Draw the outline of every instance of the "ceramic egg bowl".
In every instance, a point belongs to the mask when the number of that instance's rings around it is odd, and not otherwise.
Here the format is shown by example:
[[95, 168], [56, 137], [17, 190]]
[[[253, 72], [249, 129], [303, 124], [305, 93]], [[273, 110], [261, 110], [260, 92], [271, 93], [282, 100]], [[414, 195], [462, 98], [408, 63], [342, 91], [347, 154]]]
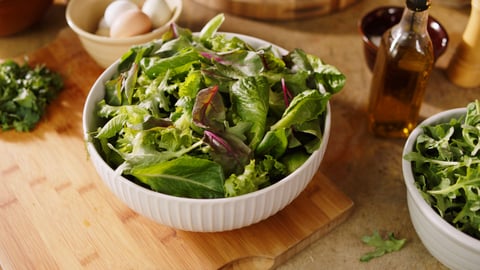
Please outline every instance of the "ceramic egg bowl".
[[51, 6], [53, 4], [53, 0], [0, 0], [0, 36], [9, 36], [27, 29], [42, 18]]
[[[372, 70], [375, 63], [376, 55], [381, 36], [387, 30], [398, 23], [402, 16], [404, 8], [396, 6], [381, 6], [365, 14], [360, 20], [358, 25], [358, 29], [361, 35], [362, 39], [364, 55], [365, 59], [370, 70]], [[431, 38], [433, 47], [435, 60], [437, 60], [446, 50], [448, 45], [449, 39], [446, 29], [442, 26], [438, 20], [431, 16], [429, 16], [427, 30]]]
[[[411, 220], [418, 236], [429, 252], [439, 261], [450, 269], [468, 270], [478, 269], [480, 262], [480, 240], [474, 238], [460, 231], [443, 219], [425, 200], [417, 188], [413, 174], [411, 162], [402, 159], [402, 167], [404, 180], [407, 190], [407, 202]], [[422, 126], [449, 122], [453, 118], [458, 118], [466, 113], [466, 108], [458, 108], [439, 113], [428, 118], [417, 126], [412, 132], [408, 138], [403, 150], [403, 156], [413, 151], [418, 136], [423, 133]]]
[[[171, 17], [167, 23], [145, 34], [122, 38], [113, 38], [95, 34], [100, 21], [104, 14], [106, 8], [113, 0], [70, 0], [67, 5], [66, 14], [67, 23], [70, 27], [78, 36], [84, 48], [87, 52], [101, 67], [105, 68], [109, 66], [116, 60], [122, 56], [131, 46], [146, 43], [159, 38], [166, 32], [172, 23], [177, 21], [181, 13], [183, 5], [181, 0], [165, 0], [172, 11]], [[135, 0], [140, 5], [142, 0]]]
[[[211, 199], [195, 199], [171, 196], [150, 190], [135, 183], [116, 173], [105, 161], [94, 144], [89, 141], [89, 134], [98, 129], [98, 118], [96, 114], [97, 103], [105, 97], [105, 82], [117, 73], [118, 61], [106, 69], [96, 81], [90, 91], [86, 101], [83, 113], [83, 129], [89, 155], [100, 177], [112, 192], [129, 207], [138, 213], [159, 223], [176, 229], [199, 232], [213, 232], [226, 231], [245, 227], [263, 220], [275, 214], [293, 201], [306, 187], [316, 173], [325, 153], [330, 133], [331, 121], [331, 113], [329, 103], [327, 107], [323, 137], [320, 147], [298, 168], [289, 175], [272, 185], [251, 193], [235, 197]], [[264, 47], [271, 44], [259, 39], [244, 35], [224, 33], [228, 37], [237, 36], [255, 48]], [[284, 49], [274, 46], [282, 55], [287, 53]]]

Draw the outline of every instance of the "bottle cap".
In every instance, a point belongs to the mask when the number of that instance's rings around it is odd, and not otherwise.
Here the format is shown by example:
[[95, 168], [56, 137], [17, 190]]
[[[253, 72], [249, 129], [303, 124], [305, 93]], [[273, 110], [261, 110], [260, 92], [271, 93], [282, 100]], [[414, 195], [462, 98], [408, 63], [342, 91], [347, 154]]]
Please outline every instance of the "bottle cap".
[[426, 10], [430, 7], [431, 1], [432, 0], [406, 0], [406, 4], [409, 9], [414, 11], [418, 12]]

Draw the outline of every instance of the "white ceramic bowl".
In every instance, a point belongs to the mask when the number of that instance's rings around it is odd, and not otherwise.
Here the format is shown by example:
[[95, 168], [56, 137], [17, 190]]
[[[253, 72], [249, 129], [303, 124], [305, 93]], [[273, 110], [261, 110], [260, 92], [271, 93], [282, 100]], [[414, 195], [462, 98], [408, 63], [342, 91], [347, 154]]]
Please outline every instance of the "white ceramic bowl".
[[[69, 0], [66, 10], [66, 19], [69, 26], [78, 36], [84, 48], [87, 52], [101, 67], [105, 68], [109, 66], [116, 60], [120, 58], [131, 46], [146, 43], [158, 39], [166, 32], [172, 23], [177, 21], [182, 11], [182, 0], [165, 0], [173, 12], [169, 21], [165, 24], [148, 33], [131, 37], [123, 38], [113, 38], [94, 34], [107, 6], [114, 0]], [[140, 0], [136, 0], [133, 2], [143, 2]]]
[[[423, 198], [414, 183], [414, 178], [410, 161], [402, 159], [402, 168], [407, 191], [407, 201], [411, 219], [414, 227], [420, 239], [429, 252], [439, 261], [450, 269], [468, 270], [479, 269], [480, 265], [480, 241], [458, 230], [446, 221], [431, 208]], [[442, 112], [432, 116], [424, 121], [413, 130], [408, 139], [403, 150], [403, 156], [412, 151], [415, 145], [415, 141], [419, 134], [423, 133], [421, 126], [441, 123], [446, 122], [453, 118], [457, 118], [466, 113], [466, 108], [459, 108]]]
[[[176, 197], [156, 192], [140, 186], [115, 173], [113, 169], [104, 161], [93, 144], [87, 142], [87, 147], [90, 157], [101, 178], [116, 196], [133, 210], [159, 223], [181, 230], [201, 232], [212, 232], [232, 230], [250, 225], [263, 220], [273, 215], [282, 209], [295, 199], [305, 188], [317, 171], [325, 152], [330, 134], [331, 118], [330, 106], [328, 102], [323, 141], [319, 148], [308, 158], [304, 164], [291, 174], [273, 185], [252, 193], [230, 198], [208, 199], [196, 199]], [[88, 141], [88, 133], [97, 129], [98, 125], [96, 121], [95, 110], [96, 104], [105, 97], [104, 83], [116, 72], [118, 61], [105, 70], [94, 84], [87, 98], [83, 114], [83, 126], [85, 139]], [[260, 47], [270, 43], [259, 39], [243, 35], [236, 35], [254, 47]], [[275, 46], [281, 54], [287, 53], [284, 49]], [[225, 33], [227, 37], [235, 34]]]

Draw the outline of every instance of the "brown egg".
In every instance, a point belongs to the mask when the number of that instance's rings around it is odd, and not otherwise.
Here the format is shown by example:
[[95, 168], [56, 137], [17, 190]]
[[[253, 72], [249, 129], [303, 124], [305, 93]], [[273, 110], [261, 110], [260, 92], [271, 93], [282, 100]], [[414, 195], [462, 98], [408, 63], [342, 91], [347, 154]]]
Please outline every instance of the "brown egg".
[[122, 38], [129, 37], [146, 33], [152, 30], [152, 23], [150, 19], [146, 14], [139, 10], [129, 10], [124, 12], [118, 17], [113, 21], [110, 30], [110, 36], [114, 38]]

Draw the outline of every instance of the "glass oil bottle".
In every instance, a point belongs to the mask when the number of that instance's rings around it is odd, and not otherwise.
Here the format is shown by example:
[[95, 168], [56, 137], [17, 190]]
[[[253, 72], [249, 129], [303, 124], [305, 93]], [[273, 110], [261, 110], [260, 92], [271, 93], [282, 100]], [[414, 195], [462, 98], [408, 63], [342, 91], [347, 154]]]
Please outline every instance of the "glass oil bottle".
[[371, 84], [368, 112], [369, 130], [377, 136], [395, 138], [406, 138], [417, 124], [419, 112], [423, 99], [427, 84], [434, 62], [432, 42], [427, 31], [428, 11], [431, 0], [406, 0], [406, 5], [400, 22], [383, 34], [377, 54]]

